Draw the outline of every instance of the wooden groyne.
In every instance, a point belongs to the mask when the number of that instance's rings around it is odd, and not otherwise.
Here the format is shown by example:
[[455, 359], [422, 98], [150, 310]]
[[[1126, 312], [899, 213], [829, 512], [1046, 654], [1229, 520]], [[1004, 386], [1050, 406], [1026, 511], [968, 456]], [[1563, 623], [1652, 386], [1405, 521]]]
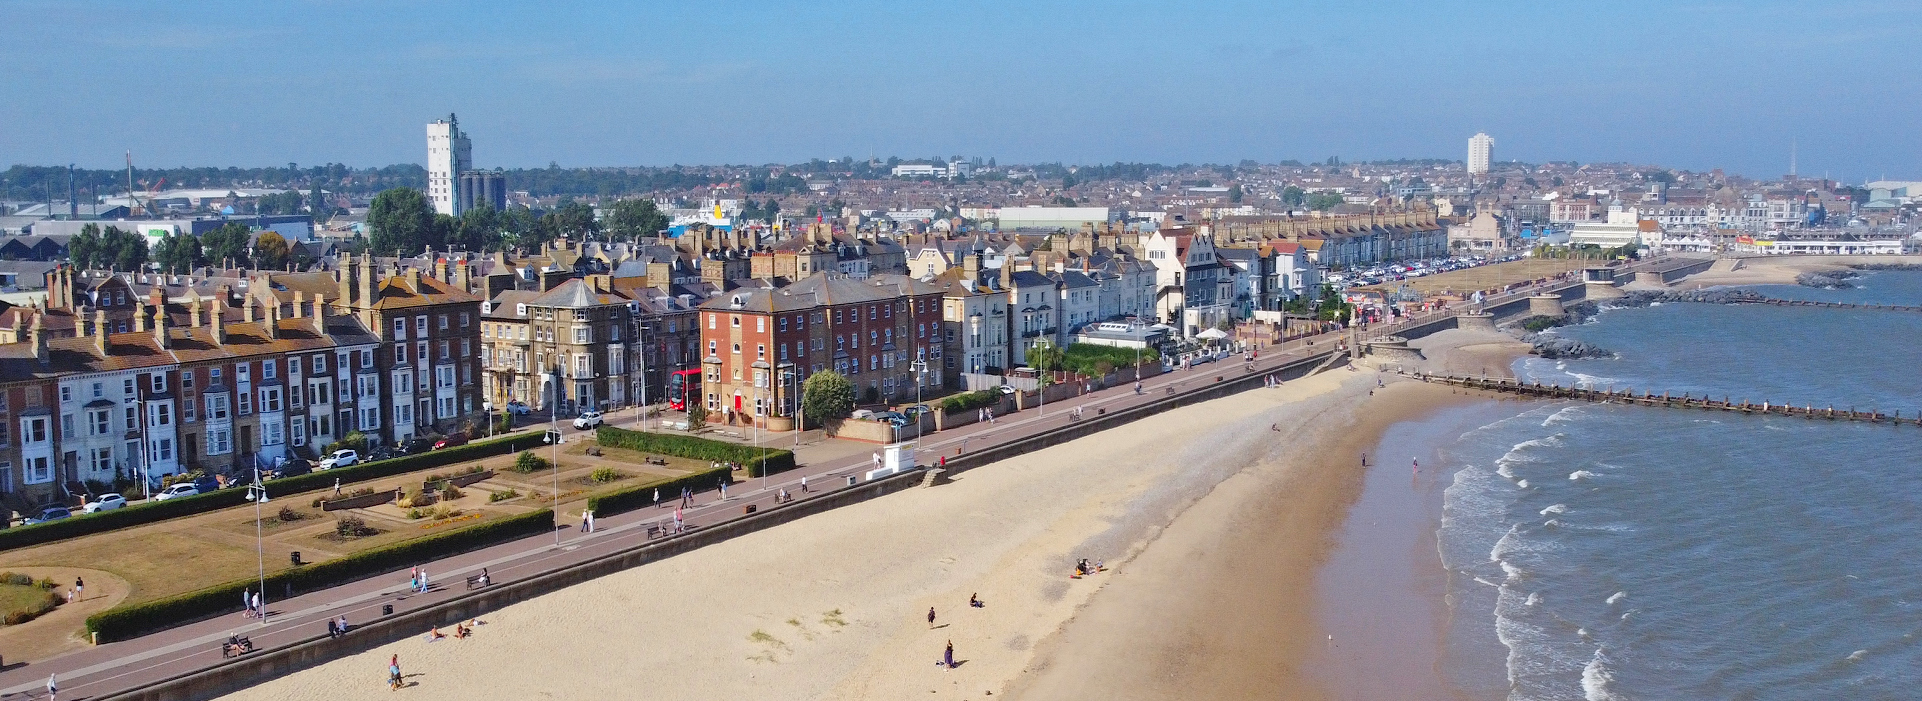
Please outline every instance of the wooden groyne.
[[1768, 298], [1763, 298], [1750, 301], [1739, 302], [1774, 306], [1793, 307], [1807, 307], [1837, 309], [1851, 309], [1881, 311], [1912, 312], [1922, 312], [1922, 306], [1881, 305], [1795, 300]]
[[1922, 412], [1905, 419], [1899, 410], [1888, 415], [1877, 410], [1859, 411], [1854, 407], [1839, 409], [1831, 405], [1816, 407], [1812, 403], [1796, 404], [1765, 401], [1758, 403], [1745, 399], [1738, 402], [1727, 396], [1717, 399], [1708, 396], [1674, 395], [1666, 390], [1660, 394], [1649, 392], [1636, 393], [1632, 388], [1617, 391], [1612, 388], [1603, 390], [1524, 382], [1512, 379], [1412, 373], [1408, 375], [1426, 382], [1530, 397], [1688, 409], [1775, 415], [1813, 419], [1922, 426]]

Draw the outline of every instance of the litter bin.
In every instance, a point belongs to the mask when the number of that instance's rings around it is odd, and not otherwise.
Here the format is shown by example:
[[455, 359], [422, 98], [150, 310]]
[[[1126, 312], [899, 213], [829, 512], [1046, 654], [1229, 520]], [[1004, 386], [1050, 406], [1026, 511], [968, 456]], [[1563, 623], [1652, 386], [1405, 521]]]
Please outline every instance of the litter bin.
[[754, 514], [757, 510], [757, 505], [749, 504], [744, 506], [744, 514]]
[[290, 556], [290, 563], [294, 566], [299, 566], [302, 564], [300, 551], [291, 551]]
[[853, 475], [849, 475], [846, 479], [847, 479], [847, 486], [851, 487], [857, 485], [857, 477]]
[[382, 604], [382, 616], [389, 616], [393, 614], [393, 604]]

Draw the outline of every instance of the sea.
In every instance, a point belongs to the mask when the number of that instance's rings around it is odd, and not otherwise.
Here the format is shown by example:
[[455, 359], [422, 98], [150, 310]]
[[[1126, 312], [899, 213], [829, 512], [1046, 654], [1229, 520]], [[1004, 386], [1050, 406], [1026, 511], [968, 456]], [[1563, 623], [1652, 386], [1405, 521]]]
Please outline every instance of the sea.
[[[1464, 415], [1484, 417], [1434, 440], [1441, 518], [1433, 542], [1445, 572], [1447, 594], [1440, 668], [1448, 684], [1472, 699], [1922, 699], [1922, 428], [1609, 404], [1511, 401], [1445, 413], [1427, 420], [1431, 427], [1461, 426]], [[1589, 322], [1555, 332], [1615, 351], [1610, 359], [1521, 360], [1514, 369], [1523, 380], [1744, 400], [1922, 415], [1922, 313], [1673, 303], [1605, 310]], [[1922, 271], [1865, 273], [1851, 290], [1769, 286], [1751, 288], [1775, 297], [1922, 306]]]

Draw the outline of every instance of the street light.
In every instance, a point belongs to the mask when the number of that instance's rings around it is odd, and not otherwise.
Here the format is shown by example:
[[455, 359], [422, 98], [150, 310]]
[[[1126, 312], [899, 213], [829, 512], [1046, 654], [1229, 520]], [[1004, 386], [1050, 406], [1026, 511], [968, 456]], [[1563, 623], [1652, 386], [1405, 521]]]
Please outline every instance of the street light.
[[254, 502], [256, 510], [257, 560], [260, 604], [258, 612], [262, 626], [266, 625], [267, 619], [264, 572], [264, 540], [261, 505], [269, 501], [258, 464], [254, 468], [254, 480], [248, 491], [248, 499]]
[[642, 323], [639, 327], [640, 333], [640, 406], [636, 426], [637, 430], [645, 427], [645, 422], [648, 409], [648, 404], [646, 400], [648, 380], [646, 361], [646, 350], [650, 347], [645, 334], [651, 330], [651, 325]]

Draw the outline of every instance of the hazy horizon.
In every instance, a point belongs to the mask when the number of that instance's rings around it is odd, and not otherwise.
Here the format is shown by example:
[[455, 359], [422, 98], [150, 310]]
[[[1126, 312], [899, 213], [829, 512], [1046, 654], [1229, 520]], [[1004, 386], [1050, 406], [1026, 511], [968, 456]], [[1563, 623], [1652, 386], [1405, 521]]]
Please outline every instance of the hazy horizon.
[[570, 12], [426, 2], [409, 5], [315, 1], [285, 5], [12, 2], [13, 40], [0, 47], [10, 70], [0, 84], [14, 99], [0, 106], [0, 163], [118, 168], [127, 149], [142, 167], [346, 163], [364, 166], [425, 162], [424, 123], [454, 112], [473, 140], [475, 167], [591, 167], [795, 163], [814, 158], [958, 155], [1018, 163], [1218, 163], [1463, 157], [1468, 136], [1483, 130], [1496, 137], [1496, 160], [1621, 162], [1772, 178], [1787, 172], [1793, 143], [1801, 175], [1851, 181], [1914, 177], [1922, 130], [1916, 129], [1917, 80], [1874, 80], [1864, 67], [1907, 64], [1901, 41], [1921, 25], [1912, 7], [1871, 3], [1622, 4], [1549, 8], [1518, 3], [1394, 4], [1363, 13], [1332, 3], [1101, 6], [965, 3], [926, 8], [865, 1], [820, 7], [755, 2], [720, 10], [696, 5], [589, 3]]

